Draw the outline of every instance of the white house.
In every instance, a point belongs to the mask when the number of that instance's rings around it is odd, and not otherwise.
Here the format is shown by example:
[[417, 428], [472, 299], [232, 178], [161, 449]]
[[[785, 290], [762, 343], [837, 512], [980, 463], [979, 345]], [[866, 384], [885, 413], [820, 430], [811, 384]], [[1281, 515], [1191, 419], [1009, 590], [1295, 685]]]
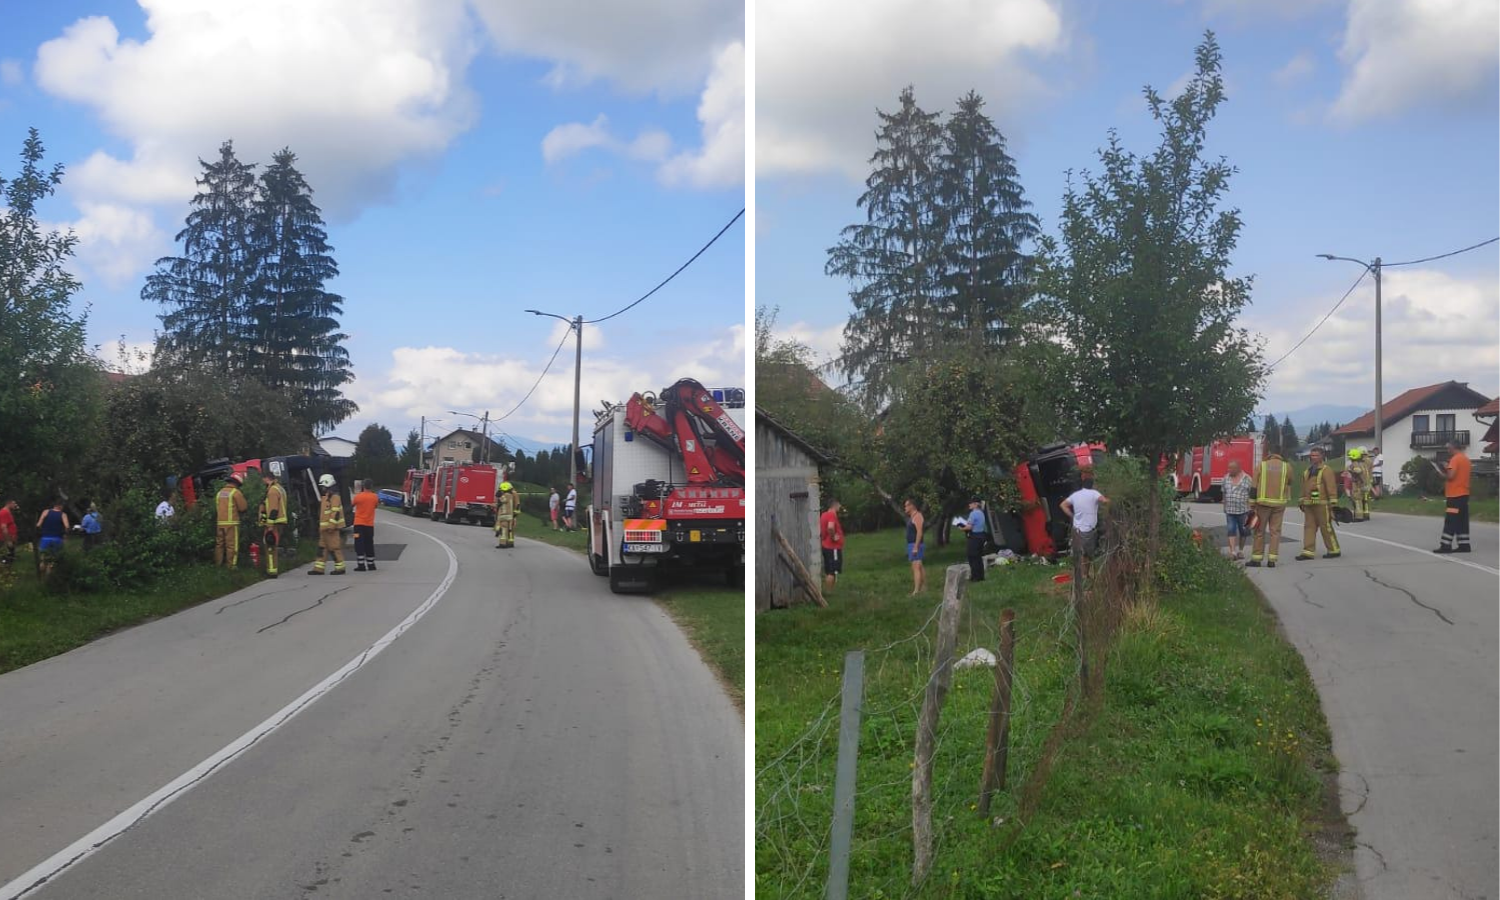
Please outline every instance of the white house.
[[[432, 441], [428, 448], [427, 461], [433, 465], [440, 465], [444, 463], [468, 463], [472, 461], [477, 447], [491, 464], [499, 464], [511, 460], [511, 454], [502, 442], [467, 429], [458, 429]], [[484, 453], [486, 441], [489, 449]]]
[[358, 442], [339, 437], [329, 435], [318, 439], [318, 443], [322, 450], [331, 456], [341, 458], [349, 458], [354, 457]]
[[1447, 441], [1455, 439], [1471, 459], [1480, 454], [1481, 434], [1474, 426], [1476, 413], [1491, 399], [1469, 388], [1467, 383], [1449, 381], [1411, 389], [1383, 404], [1383, 436], [1375, 437], [1373, 410], [1334, 431], [1332, 435], [1344, 438], [1346, 450], [1357, 448], [1367, 450], [1380, 447], [1384, 465], [1383, 477], [1386, 484], [1399, 487], [1399, 473], [1405, 463], [1418, 455], [1432, 460], [1442, 456]]

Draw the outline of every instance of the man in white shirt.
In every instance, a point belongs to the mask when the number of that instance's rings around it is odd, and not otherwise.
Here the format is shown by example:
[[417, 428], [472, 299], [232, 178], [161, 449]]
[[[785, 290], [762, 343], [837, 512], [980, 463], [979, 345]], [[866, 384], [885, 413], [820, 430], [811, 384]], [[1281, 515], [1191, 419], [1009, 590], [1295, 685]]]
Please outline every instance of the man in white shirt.
[[160, 522], [170, 520], [176, 512], [170, 502], [170, 496], [163, 498], [156, 508], [155, 513], [156, 519]]
[[1087, 577], [1089, 560], [1098, 552], [1098, 520], [1101, 506], [1111, 502], [1103, 494], [1093, 488], [1092, 472], [1085, 470], [1081, 487], [1060, 504], [1060, 508], [1072, 518], [1073, 528], [1077, 533], [1072, 552], [1081, 556], [1083, 563], [1083, 572]]
[[568, 489], [564, 503], [564, 522], [567, 530], [572, 531], [576, 530], [576, 515], [577, 493], [575, 486], [569, 482]]

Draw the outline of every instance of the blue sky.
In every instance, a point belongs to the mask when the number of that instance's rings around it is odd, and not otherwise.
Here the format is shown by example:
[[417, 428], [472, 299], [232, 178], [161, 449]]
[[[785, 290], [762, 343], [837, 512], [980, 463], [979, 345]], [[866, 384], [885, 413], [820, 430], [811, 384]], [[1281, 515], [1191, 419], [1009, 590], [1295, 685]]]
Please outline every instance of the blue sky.
[[[831, 358], [850, 310], [845, 284], [822, 275], [827, 252], [843, 226], [860, 220], [856, 203], [873, 146], [874, 108], [892, 109], [901, 86], [911, 83], [925, 109], [947, 109], [970, 87], [979, 90], [1017, 160], [1024, 188], [1046, 230], [1055, 234], [1066, 170], [1098, 169], [1095, 153], [1112, 126], [1137, 153], [1149, 152], [1157, 137], [1140, 92], [1147, 82], [1164, 92], [1188, 74], [1204, 29], [1213, 28], [1222, 48], [1228, 100], [1210, 130], [1210, 151], [1239, 167], [1228, 200], [1245, 218], [1235, 268], [1256, 278], [1245, 325], [1264, 336], [1269, 360], [1278, 357], [1309, 331], [1360, 274], [1358, 265], [1315, 259], [1318, 253], [1398, 262], [1440, 253], [1500, 235], [1500, 134], [1496, 82], [1500, 28], [1493, 0], [1148, 0], [1123, 4], [1080, 0], [953, 0], [865, 3], [834, 0], [811, 10], [793, 0], [766, 0], [756, 5], [756, 303], [781, 307], [778, 328]], [[1462, 256], [1384, 273], [1384, 396], [1453, 377], [1492, 395], [1500, 391], [1500, 251], [1494, 245]], [[1279, 367], [1267, 384], [1265, 407], [1285, 411], [1316, 403], [1373, 404], [1374, 299], [1368, 279], [1322, 329]]]
[[[138, 297], [153, 260], [173, 252], [201, 158], [212, 158], [223, 139], [233, 139], [241, 160], [265, 163], [282, 145], [293, 148], [323, 210], [342, 275], [329, 287], [345, 297], [343, 324], [358, 381], [345, 391], [363, 410], [334, 432], [352, 438], [370, 421], [386, 424], [399, 439], [426, 414], [455, 427], [474, 421], [445, 411], [503, 414], [531, 388], [566, 331], [561, 323], [524, 314], [526, 307], [592, 319], [612, 312], [649, 289], [696, 251], [744, 205], [744, 9], [725, 0], [644, 0], [607, 6], [539, 0], [284, 0], [207, 7], [194, 0], [63, 0], [48, 4], [8, 4], [0, 42], [0, 173], [11, 174], [28, 126], [39, 127], [51, 161], [68, 167], [62, 190], [41, 212], [48, 222], [76, 229], [92, 340], [111, 361], [120, 335], [132, 346], [149, 346], [159, 310]], [[689, 375], [719, 385], [745, 381], [745, 228], [741, 222], [668, 287], [634, 310], [584, 333], [584, 435], [591, 407]], [[572, 425], [572, 339], [537, 391], [500, 429], [525, 439], [566, 442]]]

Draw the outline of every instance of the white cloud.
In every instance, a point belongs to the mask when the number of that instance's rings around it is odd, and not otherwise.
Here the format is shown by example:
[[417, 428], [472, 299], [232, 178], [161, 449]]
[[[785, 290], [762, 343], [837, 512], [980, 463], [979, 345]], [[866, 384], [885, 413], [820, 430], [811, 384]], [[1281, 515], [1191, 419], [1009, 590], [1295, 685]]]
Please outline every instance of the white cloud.
[[668, 96], [683, 96], [697, 89], [711, 68], [715, 49], [744, 35], [744, 4], [738, 0], [634, 0], [628, 3], [601, 3], [596, 0], [471, 0], [492, 38], [504, 53], [550, 60], [554, 65], [547, 82], [558, 88], [574, 87], [605, 79], [633, 93], [656, 91]]
[[1271, 76], [1274, 83], [1282, 87], [1289, 87], [1304, 81], [1315, 71], [1315, 63], [1311, 53], [1304, 51], [1299, 53], [1278, 69]]
[[1333, 5], [1341, 0], [1203, 0], [1204, 16], [1210, 18], [1228, 18], [1241, 21], [1271, 17], [1281, 19], [1300, 18], [1323, 6]]
[[671, 150], [671, 138], [660, 130], [647, 130], [640, 133], [634, 140], [626, 141], [615, 136], [610, 130], [607, 117], [601, 113], [589, 124], [569, 123], [555, 127], [544, 137], [541, 144], [543, 157], [547, 164], [552, 165], [592, 149], [602, 149], [634, 159], [656, 162], [665, 159]]
[[[450, 347], [402, 347], [392, 351], [389, 368], [378, 378], [358, 381], [345, 393], [362, 407], [358, 419], [340, 426], [340, 432], [354, 432], [376, 420], [402, 435], [425, 414], [449, 420], [442, 412], [451, 409], [481, 412], [488, 410], [494, 419], [514, 408], [539, 377], [547, 360], [464, 352]], [[678, 347], [665, 347], [647, 356], [611, 356], [605, 347], [602, 329], [586, 327], [581, 386], [581, 440], [587, 442], [592, 422], [591, 410], [599, 407], [601, 399], [621, 403], [632, 391], [657, 391], [681, 377], [692, 377], [710, 386], [745, 386], [745, 329], [742, 324], [732, 326], [712, 339]], [[532, 396], [518, 411], [495, 426], [507, 433], [530, 439], [566, 443], [571, 437], [574, 381], [570, 342]], [[567, 326], [558, 322], [549, 344], [554, 347]]]
[[856, 179], [865, 177], [877, 108], [890, 110], [903, 86], [915, 85], [918, 102], [926, 109], [950, 108], [956, 98], [973, 88], [987, 98], [989, 115], [1001, 121], [1028, 100], [1046, 94], [1046, 85], [1026, 67], [1030, 58], [1059, 53], [1067, 44], [1059, 0], [934, 0], [923, 4], [899, 0], [828, 0], [814, 4], [792, 0], [764, 0], [756, 5], [756, 164], [758, 173], [840, 171]]
[[1349, 70], [1330, 114], [1335, 121], [1349, 123], [1392, 115], [1414, 107], [1477, 100], [1487, 96], [1491, 106], [1500, 51], [1496, 30], [1500, 30], [1500, 6], [1492, 0], [1350, 0], [1347, 26], [1339, 56]]
[[820, 363], [825, 363], [839, 356], [843, 342], [845, 325], [841, 322], [830, 326], [820, 327], [800, 320], [785, 324], [778, 322], [773, 332], [776, 340], [794, 340], [812, 350], [815, 358]]
[[[1383, 395], [1388, 399], [1407, 389], [1448, 380], [1468, 381], [1475, 390], [1494, 396], [1500, 389], [1500, 346], [1494, 338], [1500, 327], [1500, 287], [1492, 277], [1459, 278], [1436, 270], [1394, 269], [1384, 272], [1382, 314]], [[1373, 288], [1367, 280], [1327, 323], [1274, 371], [1267, 384], [1266, 408], [1293, 408], [1313, 402], [1347, 403], [1373, 405], [1374, 365]], [[1274, 361], [1300, 340], [1318, 319], [1300, 319], [1294, 324], [1279, 315], [1275, 326], [1265, 329], [1267, 361]], [[1340, 294], [1301, 300], [1293, 308], [1323, 310], [1332, 307]]]
[[80, 219], [68, 224], [79, 238], [75, 257], [85, 271], [111, 289], [122, 288], [137, 277], [143, 260], [153, 260], [167, 254], [171, 248], [170, 237], [158, 227], [150, 215], [138, 209], [113, 203], [97, 203], [85, 201], [79, 203]]
[[179, 186], [197, 171], [197, 157], [211, 157], [223, 139], [233, 139], [242, 161], [267, 162], [274, 151], [290, 145], [331, 218], [347, 218], [390, 195], [399, 163], [437, 154], [474, 121], [475, 104], [461, 77], [476, 49], [463, 0], [268, 0], [254, 4], [205, 4], [191, 0], [139, 0], [147, 15], [145, 40], [122, 39], [112, 20], [98, 16], [81, 19], [38, 49], [35, 73], [38, 84], [51, 95], [93, 107], [108, 130], [132, 147], [129, 160], [96, 153], [80, 167], [80, 190], [143, 202], [187, 201]]
[[662, 180], [669, 185], [688, 184], [697, 187], [724, 187], [743, 183], [745, 172], [745, 51], [743, 42], [734, 42], [720, 51], [701, 98], [697, 113], [701, 127], [702, 145], [700, 149], [677, 155], [661, 167]]
[[24, 82], [24, 73], [21, 62], [15, 59], [6, 58], [0, 60], [0, 86], [9, 87], [16, 87]]

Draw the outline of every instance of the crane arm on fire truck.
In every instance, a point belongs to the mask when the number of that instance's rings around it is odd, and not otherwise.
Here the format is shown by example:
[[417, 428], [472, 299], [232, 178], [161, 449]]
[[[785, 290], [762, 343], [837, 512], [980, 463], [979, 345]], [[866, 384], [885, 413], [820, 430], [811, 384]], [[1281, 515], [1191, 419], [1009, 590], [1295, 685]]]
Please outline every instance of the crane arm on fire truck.
[[[683, 379], [662, 392], [660, 413], [655, 398], [635, 393], [626, 404], [626, 424], [637, 434], [682, 457], [689, 483], [694, 484], [727, 483], [742, 487], [745, 480], [744, 457], [744, 432], [701, 384], [691, 379]], [[705, 441], [705, 430], [712, 432], [714, 440], [711, 445]]]

